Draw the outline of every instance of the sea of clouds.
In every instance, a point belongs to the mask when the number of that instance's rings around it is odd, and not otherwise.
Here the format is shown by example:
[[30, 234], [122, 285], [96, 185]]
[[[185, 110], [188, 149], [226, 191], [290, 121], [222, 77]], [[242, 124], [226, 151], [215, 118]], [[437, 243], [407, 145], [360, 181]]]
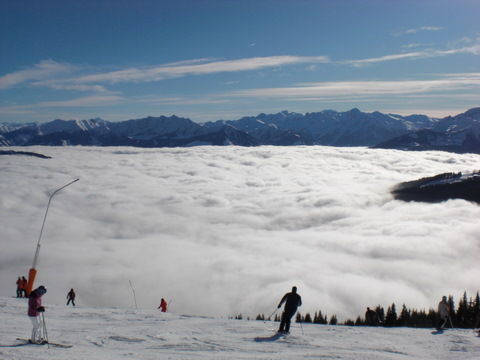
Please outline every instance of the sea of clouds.
[[138, 308], [158, 307], [161, 296], [171, 302], [171, 312], [219, 316], [269, 314], [274, 311], [282, 295], [295, 284], [304, 301], [302, 312], [321, 310], [329, 315], [337, 314], [341, 320], [363, 314], [366, 306], [397, 304], [424, 308], [435, 307], [442, 295], [452, 294], [458, 299], [465, 289], [472, 296], [480, 287], [480, 237], [479, 232], [480, 206], [466, 201], [454, 200], [436, 204], [394, 201], [389, 191], [396, 183], [445, 172], [470, 171], [480, 168], [480, 156], [470, 154], [461, 155], [442, 152], [408, 152], [359, 148], [307, 147], [259, 147], [249, 148], [230, 146], [158, 149], [79, 147], [32, 147], [27, 150], [51, 156], [49, 160], [25, 156], [0, 156], [0, 296], [14, 296], [16, 277], [26, 274], [31, 266], [49, 195], [56, 189], [78, 177], [80, 181], [58, 193], [52, 200], [42, 239], [36, 285], [44, 284], [49, 290], [43, 302], [61, 304], [71, 286], [76, 290], [79, 306], [135, 306], [130, 281], [134, 287]]

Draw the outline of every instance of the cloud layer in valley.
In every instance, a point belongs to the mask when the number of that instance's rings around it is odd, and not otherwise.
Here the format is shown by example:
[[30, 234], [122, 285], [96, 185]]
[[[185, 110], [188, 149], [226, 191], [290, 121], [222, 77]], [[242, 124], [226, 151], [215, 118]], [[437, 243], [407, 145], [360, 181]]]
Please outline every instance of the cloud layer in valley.
[[296, 284], [304, 300], [303, 312], [321, 310], [330, 315], [336, 313], [341, 319], [362, 314], [366, 306], [397, 304], [427, 308], [436, 304], [442, 295], [477, 291], [480, 274], [478, 228], [479, 206], [460, 199], [437, 204], [407, 203], [393, 200], [388, 190], [398, 182], [450, 171], [467, 171], [478, 169], [478, 156], [431, 152], [414, 153], [360, 148], [300, 147], [204, 147], [173, 149], [148, 149], [75, 147], [61, 148], [35, 147], [30, 149], [53, 157], [48, 160], [35, 158], [6, 156], [0, 157], [0, 170], [2, 174], [0, 205], [0, 296], [15, 295], [15, 278], [26, 273], [31, 264], [48, 197], [53, 190], [77, 177], [81, 180], [55, 197], [50, 208], [40, 253], [38, 282], [47, 285], [46, 303], [61, 303], [70, 287], [77, 289], [79, 306], [134, 306], [129, 279], [135, 287], [139, 307], [150, 308], [157, 306], [161, 296], [172, 301], [172, 312], [222, 316], [240, 313], [248, 315], [271, 314], [283, 294]]

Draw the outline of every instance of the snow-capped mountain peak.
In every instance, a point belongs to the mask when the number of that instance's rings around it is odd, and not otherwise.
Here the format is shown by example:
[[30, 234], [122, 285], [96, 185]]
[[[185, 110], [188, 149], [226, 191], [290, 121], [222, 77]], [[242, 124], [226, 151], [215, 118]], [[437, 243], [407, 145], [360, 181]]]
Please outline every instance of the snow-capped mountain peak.
[[[320, 145], [343, 146], [398, 146], [403, 149], [445, 149], [449, 151], [469, 151], [480, 152], [480, 108], [473, 108], [462, 114], [439, 119], [417, 114], [406, 116], [394, 114], [385, 114], [378, 111], [367, 113], [355, 108], [344, 112], [328, 110], [303, 114], [285, 111], [274, 114], [261, 113], [256, 116], [243, 117], [237, 120], [223, 120], [198, 124], [189, 119], [175, 116], [149, 117], [118, 122], [109, 122], [101, 119], [79, 120], [56, 120], [46, 123], [22, 126], [4, 125], [0, 126], [1, 145], [100, 145], [104, 146], [117, 145], [152, 147], [175, 146], [191, 146], [191, 144], [231, 144], [247, 146], [262, 145]], [[423, 135], [414, 137], [416, 143], [411, 146], [400, 141], [390, 141], [420, 130], [424, 135], [426, 130], [431, 131], [437, 138], [434, 142], [418, 144]], [[231, 126], [235, 131], [225, 131], [224, 126]], [[220, 141], [219, 136], [229, 138]], [[223, 135], [219, 135], [223, 128]]]

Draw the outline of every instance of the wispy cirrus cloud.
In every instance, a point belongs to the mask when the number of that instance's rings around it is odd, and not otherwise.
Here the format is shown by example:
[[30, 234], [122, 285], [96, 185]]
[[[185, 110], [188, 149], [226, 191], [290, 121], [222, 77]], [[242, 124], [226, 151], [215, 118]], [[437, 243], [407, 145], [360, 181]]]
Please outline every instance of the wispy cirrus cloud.
[[75, 69], [75, 66], [65, 63], [61, 63], [51, 60], [45, 60], [31, 67], [1, 76], [0, 79], [0, 89], [7, 89], [23, 83], [47, 79], [60, 75], [64, 75], [71, 72]]
[[402, 45], [402, 48], [407, 49], [417, 48], [423, 45], [419, 43], [410, 43], [408, 44]]
[[354, 60], [347, 60], [340, 63], [356, 66], [361, 66], [375, 63], [391, 61], [403, 59], [409, 59], [425, 57], [429, 56], [428, 52], [424, 51], [416, 51], [418, 52], [413, 52], [396, 54], [386, 55], [378, 57], [362, 59]]
[[221, 104], [229, 102], [229, 100], [212, 97], [206, 97], [192, 98], [191, 96], [187, 97], [167, 97], [149, 96], [144, 97], [131, 99], [132, 102], [139, 103], [158, 104], [165, 105], [163, 104], [174, 105], [191, 105], [214, 104]]
[[480, 73], [467, 73], [465, 74], [451, 74], [434, 79], [428, 80], [375, 81], [348, 81], [304, 83], [289, 87], [268, 88], [258, 89], [251, 89], [232, 92], [227, 96], [240, 97], [286, 98], [301, 100], [317, 100], [320, 98], [330, 98], [380, 96], [414, 94], [453, 91], [465, 91], [469, 93], [473, 90], [480, 91]]
[[39, 81], [31, 83], [32, 86], [39, 87], [45, 87], [50, 88], [56, 90], [68, 90], [86, 92], [99, 92], [99, 93], [108, 91], [104, 86], [96, 84], [92, 85], [84, 84], [75, 84], [69, 83], [69, 80], [48, 80], [44, 81]]
[[363, 66], [371, 64], [398, 60], [427, 58], [444, 56], [463, 53], [468, 53], [476, 55], [480, 55], [480, 44], [466, 47], [446, 50], [431, 49], [395, 54], [390, 54], [372, 58], [335, 61], [326, 56], [280, 56], [260, 57], [231, 60], [222, 60], [202, 59], [185, 61], [149, 67], [130, 68], [114, 71], [85, 75], [70, 80], [71, 87], [91, 84], [108, 83], [112, 84], [133, 82], [135, 83], [161, 81], [163, 80], [188, 76], [195, 76], [229, 72], [237, 72], [259, 70], [297, 64], [308, 64], [307, 69], [312, 70], [320, 63], [335, 63], [356, 66]]
[[38, 103], [36, 106], [41, 107], [81, 107], [104, 106], [109, 105], [116, 104], [126, 99], [122, 96], [114, 95], [99, 95], [97, 96], [90, 96], [82, 97], [74, 99], [67, 100], [53, 101], [46, 101]]
[[0, 106], [0, 115], [4, 116], [19, 115], [30, 115], [35, 113], [35, 111], [34, 110], [24, 106]]
[[443, 27], [435, 26], [421, 26], [423, 27], [414, 28], [406, 29], [408, 30], [400, 31], [393, 34], [397, 36], [402, 35], [415, 34], [424, 31], [439, 31], [444, 29]]
[[105, 82], [109, 83], [132, 82], [148, 82], [181, 77], [189, 75], [200, 75], [220, 73], [258, 70], [296, 64], [315, 63], [326, 63], [331, 61], [327, 56], [311, 56], [307, 57], [286, 55], [282, 56], [260, 57], [218, 61], [209, 61], [198, 64], [172, 64], [141, 68], [132, 68], [109, 72], [88, 75], [76, 78], [73, 82], [81, 84]]
[[419, 51], [395, 54], [386, 55], [378, 57], [354, 60], [349, 60], [343, 61], [340, 63], [356, 66], [363, 66], [376, 63], [385, 62], [404, 59], [415, 59], [426, 58], [439, 57], [457, 54], [467, 54], [480, 55], [480, 44], [464, 47], [445, 50], [440, 50], [430, 49]]
[[[69, 64], [59, 63], [52, 60], [46, 60], [29, 68], [5, 75], [0, 78], [0, 89], [7, 89], [17, 85], [26, 83], [30, 86], [39, 87], [44, 87], [56, 90], [63, 90], [99, 93], [108, 93], [107, 84], [128, 83], [138, 83], [153, 82], [180, 77], [262, 70], [270, 68], [274, 69], [286, 66], [301, 64], [306, 65], [304, 70], [309, 71], [315, 70], [319, 64], [330, 63], [360, 67], [377, 63], [410, 59], [410, 60], [443, 56], [464, 53], [480, 55], [480, 43], [468, 46], [444, 50], [431, 49], [386, 55], [363, 59], [333, 60], [326, 56], [294, 56], [290, 55], [248, 58], [229, 60], [221, 60], [210, 58], [205, 58], [181, 61], [153, 66], [145, 67], [134, 67], [112, 71], [92, 73], [88, 69]], [[73, 72], [85, 74], [72, 77]], [[407, 48], [412, 48], [420, 45], [412, 44]]]

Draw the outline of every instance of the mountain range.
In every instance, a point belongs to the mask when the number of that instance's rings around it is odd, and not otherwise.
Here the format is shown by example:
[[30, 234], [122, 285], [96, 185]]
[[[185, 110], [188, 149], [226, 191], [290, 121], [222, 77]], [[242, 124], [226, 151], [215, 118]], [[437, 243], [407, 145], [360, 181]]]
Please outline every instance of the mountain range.
[[261, 114], [236, 120], [219, 120], [199, 124], [189, 119], [175, 116], [149, 117], [116, 122], [110, 122], [98, 118], [86, 120], [54, 120], [50, 122], [21, 124], [7, 123], [0, 124], [0, 146], [26, 146], [37, 145], [58, 146], [77, 145], [100, 146], [171, 147], [182, 147], [204, 145], [227, 145], [248, 146], [271, 145], [287, 146], [304, 145], [355, 146], [408, 150], [441, 150], [462, 153], [468, 152], [480, 153], [480, 106], [457, 115], [443, 118], [434, 118], [424, 115], [403, 116], [394, 114], [385, 114], [377, 111], [368, 113], [355, 109], [344, 112], [328, 110], [303, 114], [285, 111], [274, 114]]

